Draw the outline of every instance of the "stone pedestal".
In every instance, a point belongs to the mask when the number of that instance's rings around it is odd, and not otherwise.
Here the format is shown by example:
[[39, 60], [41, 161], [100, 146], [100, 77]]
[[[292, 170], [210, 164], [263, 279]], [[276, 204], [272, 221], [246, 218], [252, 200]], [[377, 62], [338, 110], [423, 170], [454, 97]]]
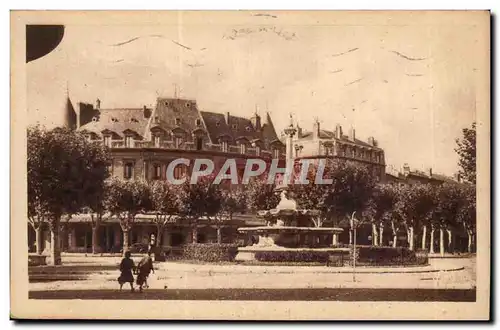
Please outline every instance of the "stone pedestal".
[[333, 234], [332, 242], [332, 246], [337, 246], [338, 244], [338, 234]]

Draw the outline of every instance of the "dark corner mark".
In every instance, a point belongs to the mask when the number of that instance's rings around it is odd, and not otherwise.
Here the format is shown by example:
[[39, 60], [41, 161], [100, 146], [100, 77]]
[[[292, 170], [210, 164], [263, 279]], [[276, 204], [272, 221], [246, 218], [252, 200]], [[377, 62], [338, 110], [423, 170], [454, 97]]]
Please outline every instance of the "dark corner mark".
[[63, 39], [65, 26], [61, 25], [26, 25], [26, 63], [33, 61], [46, 55], [53, 51], [60, 43]]

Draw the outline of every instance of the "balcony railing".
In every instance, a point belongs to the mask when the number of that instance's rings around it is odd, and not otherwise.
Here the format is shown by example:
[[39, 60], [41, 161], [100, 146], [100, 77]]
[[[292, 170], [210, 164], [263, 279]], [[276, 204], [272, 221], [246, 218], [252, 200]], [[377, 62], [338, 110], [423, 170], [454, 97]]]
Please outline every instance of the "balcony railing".
[[[177, 150], [197, 150], [195, 142], [187, 141], [181, 143], [177, 148], [174, 141], [168, 140], [160, 142], [159, 146], [155, 145], [154, 141], [142, 141], [138, 140], [133, 142], [130, 146], [126, 146], [125, 141], [116, 140], [111, 142], [110, 148], [153, 148]], [[244, 154], [248, 156], [254, 156], [268, 158], [273, 158], [275, 154], [274, 152], [260, 149], [259, 155], [257, 152], [257, 148], [251, 147], [246, 147]], [[223, 152], [221, 144], [204, 143], [202, 151], [206, 151]], [[226, 153], [237, 154], [241, 154], [241, 146], [227, 145], [227, 149]], [[92, 140], [92, 142], [99, 143], [105, 143], [101, 140]], [[284, 153], [280, 152], [279, 155], [284, 157]]]

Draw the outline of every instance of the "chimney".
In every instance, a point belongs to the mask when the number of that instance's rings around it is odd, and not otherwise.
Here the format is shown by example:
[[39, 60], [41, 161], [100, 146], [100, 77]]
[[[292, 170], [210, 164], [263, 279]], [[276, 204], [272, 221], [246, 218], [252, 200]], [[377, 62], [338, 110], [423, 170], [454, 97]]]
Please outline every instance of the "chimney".
[[143, 112], [144, 118], [148, 119], [149, 118], [150, 118], [152, 113], [151, 109], [148, 109], [144, 104], [143, 108]]
[[351, 141], [355, 141], [355, 130], [352, 126], [349, 131], [349, 138]]
[[230, 113], [228, 112], [226, 112], [225, 117], [226, 124], [229, 125], [229, 121]]
[[297, 136], [298, 138], [302, 138], [302, 132], [303, 132], [301, 127], [300, 127], [298, 123], [297, 124], [296, 126], [297, 130]]
[[100, 99], [97, 99], [96, 102], [95, 108], [96, 110], [100, 110], [101, 103]]
[[376, 142], [374, 138], [375, 137], [369, 137], [368, 139], [368, 143], [372, 146], [376, 146]]
[[341, 125], [337, 124], [336, 127], [335, 132], [335, 136], [337, 139], [341, 139], [343, 134], [342, 132], [342, 128]]
[[261, 118], [256, 112], [253, 117], [251, 119], [251, 123], [255, 130], [257, 131], [261, 129]]
[[408, 164], [409, 163], [405, 163], [403, 167], [403, 174], [406, 176], [410, 174], [410, 168]]
[[81, 124], [81, 109], [82, 103], [78, 102], [80, 103], [77, 103], [76, 116], [76, 127], [79, 128], [80, 128]]
[[432, 177], [432, 169], [430, 166], [427, 170], [428, 173], [427, 173], [429, 177]]
[[313, 139], [319, 139], [320, 129], [320, 124], [318, 119], [316, 119], [313, 125]]

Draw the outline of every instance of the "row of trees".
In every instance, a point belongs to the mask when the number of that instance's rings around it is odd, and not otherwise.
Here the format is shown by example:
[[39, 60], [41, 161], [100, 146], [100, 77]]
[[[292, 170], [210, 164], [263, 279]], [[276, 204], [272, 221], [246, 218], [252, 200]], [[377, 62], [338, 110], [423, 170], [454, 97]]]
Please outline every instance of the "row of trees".
[[[312, 179], [308, 185], [291, 185], [290, 189], [300, 207], [319, 210], [320, 214], [313, 221], [315, 226], [345, 226], [354, 212], [358, 215], [358, 225], [372, 224], [372, 245], [389, 245], [384, 239], [384, 230], [390, 230], [392, 234], [392, 246], [397, 246], [399, 233], [404, 232], [410, 249], [414, 249], [417, 237], [421, 239], [420, 247], [434, 253], [434, 236], [437, 229], [439, 232], [440, 252], [445, 253], [444, 232], [448, 235], [447, 245], [451, 244], [453, 231], [464, 230], [468, 236], [468, 250], [472, 251], [476, 222], [476, 194], [475, 185], [464, 183], [445, 183], [440, 185], [426, 184], [409, 185], [389, 184], [377, 184], [367, 168], [347, 162], [331, 160], [326, 163], [325, 174], [333, 180], [332, 184], [324, 185], [315, 184]], [[311, 173], [311, 179], [315, 177], [315, 173]], [[449, 252], [452, 246], [448, 246]]]
[[[267, 185], [265, 178], [251, 180], [248, 185], [212, 184], [213, 177], [205, 177], [195, 185], [190, 184], [174, 185], [166, 181], [125, 181], [111, 178], [108, 171], [109, 153], [102, 144], [90, 142], [81, 135], [66, 129], [45, 130], [39, 127], [31, 127], [28, 132], [28, 218], [37, 234], [37, 251], [41, 253], [41, 223], [47, 223], [51, 231], [51, 255], [54, 263], [60, 263], [59, 234], [61, 219], [80, 213], [89, 213], [92, 222], [94, 252], [97, 245], [97, 231], [103, 220], [112, 217], [118, 218], [123, 231], [124, 251], [128, 249], [128, 235], [139, 213], [153, 213], [158, 232], [157, 243], [161, 241], [164, 226], [175, 218], [193, 225], [193, 242], [197, 240], [196, 223], [203, 218], [217, 226], [220, 241], [220, 228], [238, 212], [251, 212], [275, 207], [280, 202], [273, 185]], [[367, 167], [345, 161], [327, 160], [323, 177], [332, 179], [332, 184], [314, 184], [315, 170], [308, 172], [310, 184], [290, 185], [289, 190], [301, 208], [320, 210], [319, 215], [312, 220], [312, 226], [340, 226], [355, 210], [361, 223], [372, 224], [372, 244], [383, 245], [389, 243], [383, 240], [385, 230], [391, 230], [394, 237], [392, 244], [396, 245], [398, 232], [405, 231], [410, 248], [414, 248], [417, 236], [421, 238], [422, 248], [426, 248], [429, 241], [434, 242], [435, 231], [439, 229], [440, 241], [440, 252], [444, 251], [444, 232], [450, 237], [454, 229], [463, 228], [469, 236], [469, 250], [471, 248], [475, 230], [475, 186], [471, 184], [445, 184], [440, 186], [420, 185], [413, 186], [379, 185]], [[434, 244], [429, 244], [430, 252], [434, 251]]]

